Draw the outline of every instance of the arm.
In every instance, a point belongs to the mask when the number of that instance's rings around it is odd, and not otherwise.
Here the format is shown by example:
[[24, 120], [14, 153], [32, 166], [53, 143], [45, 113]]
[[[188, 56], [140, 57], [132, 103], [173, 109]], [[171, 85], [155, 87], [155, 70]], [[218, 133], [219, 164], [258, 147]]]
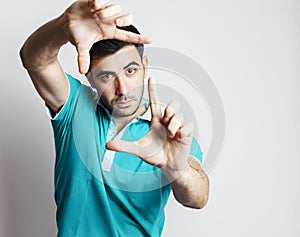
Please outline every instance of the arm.
[[51, 109], [56, 113], [63, 106], [68, 96], [68, 83], [61, 66], [57, 58], [58, 52], [63, 45], [70, 42], [75, 46], [78, 53], [78, 64], [80, 73], [86, 73], [89, 67], [89, 51], [93, 44], [102, 39], [113, 38], [135, 43], [149, 43], [152, 41], [147, 37], [138, 35], [133, 33], [120, 30], [116, 28], [116, 24], [120, 25], [128, 25], [132, 23], [132, 17], [130, 14], [124, 15], [120, 15], [120, 6], [116, 5], [103, 5], [109, 1], [107, 0], [102, 1], [98, 0], [83, 0], [75, 2], [59, 17], [47, 23], [34, 32], [25, 42], [20, 51], [20, 55], [24, 66], [27, 70], [37, 91]]
[[172, 100], [165, 109], [164, 114], [162, 114], [155, 84], [153, 78], [149, 78], [148, 89], [150, 101], [150, 107], [152, 116], [149, 133], [137, 141], [131, 142], [127, 141], [115, 140], [109, 141], [106, 145], [107, 149], [123, 152], [127, 152], [138, 156], [144, 161], [152, 165], [160, 168], [171, 184], [174, 195], [177, 201], [185, 206], [195, 208], [200, 208], [204, 207], [208, 199], [208, 177], [202, 169], [199, 162], [194, 158], [188, 158], [193, 137], [194, 127], [191, 123], [182, 124], [183, 119], [179, 109], [180, 105], [178, 101]]
[[41, 27], [30, 36], [20, 50], [20, 55], [24, 66], [27, 70], [36, 89], [42, 98], [53, 111], [57, 112], [66, 101], [68, 94], [68, 82], [60, 65], [57, 58], [58, 53], [61, 47], [68, 42], [68, 41], [64, 34], [62, 26], [65, 20], [63, 15], [47, 23]]
[[209, 181], [208, 177], [201, 167], [199, 161], [194, 158], [193, 159], [187, 169], [183, 174], [183, 175], [173, 181], [171, 184], [174, 196], [178, 202], [185, 206], [195, 208], [203, 208], [206, 204], [208, 200], [209, 186]]

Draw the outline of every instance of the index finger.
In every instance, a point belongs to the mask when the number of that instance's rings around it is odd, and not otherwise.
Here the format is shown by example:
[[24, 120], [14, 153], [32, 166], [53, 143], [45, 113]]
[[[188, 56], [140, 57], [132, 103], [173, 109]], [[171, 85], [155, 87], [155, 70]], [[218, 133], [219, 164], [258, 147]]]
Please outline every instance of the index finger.
[[116, 29], [114, 34], [114, 38], [121, 41], [138, 44], [148, 44], [152, 42], [152, 40], [149, 36], [145, 36], [141, 35], [131, 32], [119, 29]]
[[151, 76], [148, 81], [148, 90], [150, 103], [150, 107], [152, 115], [152, 117], [161, 117], [162, 115], [160, 103], [158, 95], [157, 90], [155, 83], [155, 81]]

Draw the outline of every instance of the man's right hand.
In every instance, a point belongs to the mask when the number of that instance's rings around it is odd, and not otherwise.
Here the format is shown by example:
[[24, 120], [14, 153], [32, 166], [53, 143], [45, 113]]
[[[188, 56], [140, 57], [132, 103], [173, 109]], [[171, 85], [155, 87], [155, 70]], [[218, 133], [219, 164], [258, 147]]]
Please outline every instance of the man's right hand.
[[37, 91], [45, 102], [54, 112], [58, 112], [67, 100], [69, 93], [69, 84], [57, 56], [61, 47], [66, 43], [70, 42], [75, 46], [78, 53], [78, 65], [80, 73], [87, 73], [90, 61], [89, 51], [94, 43], [103, 39], [117, 39], [133, 43], [139, 43], [143, 44], [151, 42], [151, 38], [118, 29], [117, 26], [124, 26], [132, 24], [132, 15], [129, 14], [121, 15], [121, 10], [119, 5], [107, 5], [108, 0], [78, 0], [65, 10], [63, 14], [41, 26], [27, 38], [20, 51], [20, 55], [23, 65], [27, 70]]
[[66, 23], [64, 29], [68, 41], [70, 41], [75, 46], [78, 53], [78, 65], [80, 73], [86, 73], [88, 70], [90, 61], [89, 50], [95, 42], [105, 39], [116, 39], [133, 43], [138, 43], [142, 44], [151, 43], [151, 39], [149, 37], [143, 36], [130, 32], [118, 29], [117, 26], [123, 26], [132, 24], [132, 15], [130, 14], [121, 15], [121, 9], [119, 5], [107, 5], [108, 0], [81, 0], [73, 3], [64, 13]]

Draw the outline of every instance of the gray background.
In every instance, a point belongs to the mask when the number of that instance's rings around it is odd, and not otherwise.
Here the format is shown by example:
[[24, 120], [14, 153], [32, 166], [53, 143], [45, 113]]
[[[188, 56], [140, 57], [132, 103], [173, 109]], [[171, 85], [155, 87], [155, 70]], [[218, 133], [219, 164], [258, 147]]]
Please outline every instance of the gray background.
[[[167, 219], [163, 236], [204, 236], [208, 237], [223, 236], [271, 236], [275, 237], [284, 236], [295, 237], [300, 235], [299, 175], [300, 97], [299, 92], [300, 60], [300, 18], [299, 14], [300, 2], [296, 0], [262, 0], [159, 1], [118, 0], [125, 12], [133, 12], [136, 24], [143, 33], [151, 35], [154, 40], [153, 46], [164, 47], [182, 52], [199, 62], [211, 76], [223, 100], [226, 113], [226, 136], [224, 149], [218, 163], [209, 174], [211, 187], [209, 204], [202, 210], [192, 210], [182, 207], [171, 199], [167, 207]], [[60, 14], [72, 1], [7, 1], [1, 5], [1, 77], [0, 170], [0, 237], [16, 237], [55, 236], [55, 206], [53, 196], [53, 181], [54, 149], [51, 127], [42, 102], [36, 93], [20, 63], [18, 51], [26, 37], [36, 28], [48, 20]], [[65, 70], [77, 74], [76, 60], [73, 47], [67, 46], [61, 56]]]

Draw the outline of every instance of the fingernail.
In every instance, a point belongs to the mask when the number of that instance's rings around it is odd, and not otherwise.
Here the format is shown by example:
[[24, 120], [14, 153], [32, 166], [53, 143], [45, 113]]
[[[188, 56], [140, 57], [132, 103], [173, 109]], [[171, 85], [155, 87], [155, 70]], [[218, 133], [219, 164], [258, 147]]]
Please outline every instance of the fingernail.
[[117, 19], [116, 23], [118, 27], [119, 26], [123, 26], [124, 25], [124, 21], [121, 19]]

